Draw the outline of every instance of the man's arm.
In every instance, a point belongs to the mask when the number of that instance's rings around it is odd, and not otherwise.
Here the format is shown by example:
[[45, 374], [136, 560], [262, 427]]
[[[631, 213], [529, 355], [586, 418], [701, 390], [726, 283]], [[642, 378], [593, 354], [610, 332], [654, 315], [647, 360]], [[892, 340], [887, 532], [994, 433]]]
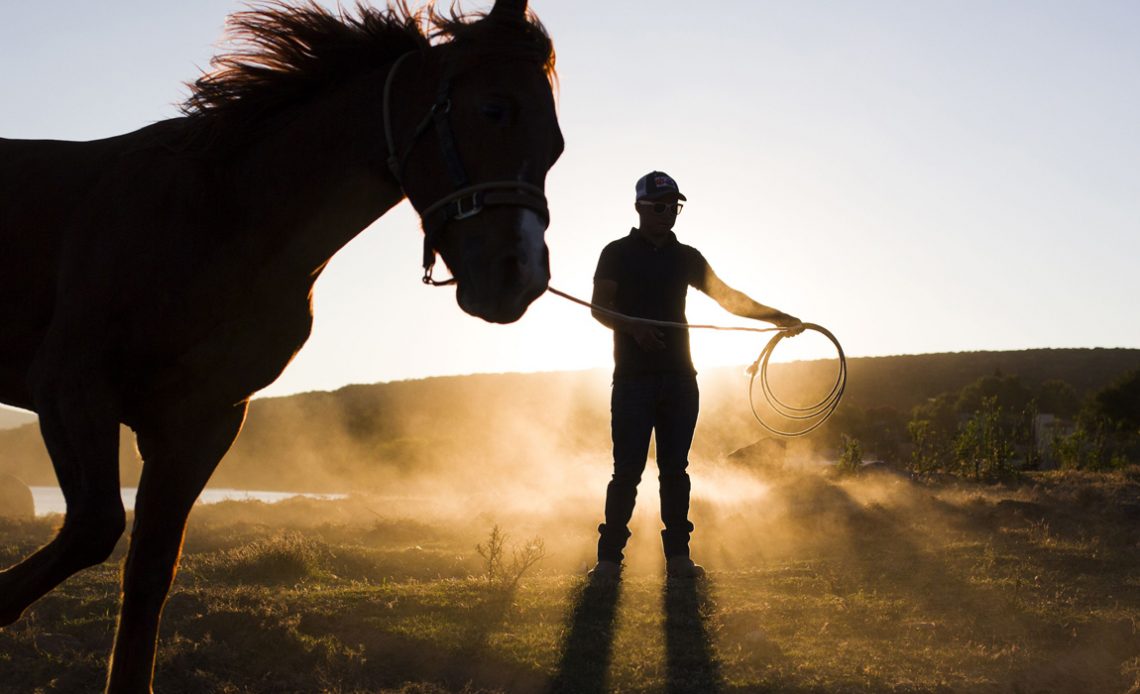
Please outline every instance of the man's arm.
[[[656, 351], [664, 348], [663, 333], [653, 326], [635, 322], [623, 320], [596, 310], [592, 310], [593, 317], [605, 326], [611, 329], [628, 333], [635, 339], [641, 348], [647, 351]], [[591, 303], [616, 312], [617, 282], [612, 280], [595, 279]]]
[[711, 267], [706, 267], [703, 291], [716, 301], [719, 305], [729, 312], [742, 317], [765, 321], [780, 327], [791, 327], [801, 324], [800, 320], [794, 316], [756, 302], [745, 294], [729, 286], [718, 277]]

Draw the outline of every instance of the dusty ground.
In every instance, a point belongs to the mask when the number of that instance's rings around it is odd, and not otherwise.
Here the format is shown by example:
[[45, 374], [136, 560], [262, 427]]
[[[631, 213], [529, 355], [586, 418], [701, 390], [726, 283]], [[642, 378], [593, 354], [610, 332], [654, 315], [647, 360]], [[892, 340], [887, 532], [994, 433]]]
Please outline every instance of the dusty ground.
[[[711, 570], [705, 582], [665, 582], [661, 573], [651, 478], [645, 480], [624, 582], [613, 588], [590, 587], [582, 574], [591, 557], [600, 499], [570, 497], [554, 508], [482, 498], [464, 501], [358, 496], [343, 502], [226, 503], [194, 511], [183, 567], [165, 612], [156, 692], [439, 692], [443, 691], [570, 692], [1140, 692], [1140, 469], [1110, 474], [1038, 474], [1010, 486], [921, 485], [891, 476], [847, 481], [809, 473], [762, 480], [731, 470], [706, 470], [696, 485], [694, 556]], [[101, 685], [117, 607], [117, 563], [123, 548], [111, 561], [73, 578], [0, 633], [0, 692], [92, 692]], [[488, 580], [476, 547], [497, 523], [509, 534], [507, 549], [537, 535], [545, 542], [546, 557], [517, 583]], [[0, 565], [7, 565], [47, 539], [58, 518], [0, 526]]]

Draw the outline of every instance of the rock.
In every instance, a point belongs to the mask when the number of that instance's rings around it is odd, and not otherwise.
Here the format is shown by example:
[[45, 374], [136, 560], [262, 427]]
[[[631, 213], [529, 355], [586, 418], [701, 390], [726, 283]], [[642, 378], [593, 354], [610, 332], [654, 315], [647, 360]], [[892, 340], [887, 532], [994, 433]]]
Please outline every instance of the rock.
[[0, 517], [16, 520], [29, 521], [34, 519], [35, 511], [33, 496], [29, 487], [20, 480], [12, 475], [0, 473]]
[[786, 456], [786, 442], [780, 439], [772, 438], [765, 438], [732, 452], [726, 456], [726, 461], [756, 470], [778, 471], [784, 467]]

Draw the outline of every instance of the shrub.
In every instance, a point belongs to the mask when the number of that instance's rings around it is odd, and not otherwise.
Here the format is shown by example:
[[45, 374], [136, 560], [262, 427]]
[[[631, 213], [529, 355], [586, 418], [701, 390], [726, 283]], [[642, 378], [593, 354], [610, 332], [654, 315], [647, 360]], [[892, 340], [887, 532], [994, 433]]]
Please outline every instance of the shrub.
[[1007, 476], [1015, 472], [1012, 464], [1014, 452], [1013, 438], [1010, 431], [1003, 423], [1002, 408], [993, 395], [982, 399], [981, 406], [959, 431], [954, 444], [960, 472], [972, 475], [975, 480], [989, 479]]
[[840, 474], [847, 475], [857, 473], [861, 468], [863, 461], [863, 456], [862, 447], [858, 439], [843, 435], [843, 448], [840, 454], [836, 470]]
[[498, 588], [509, 590], [516, 587], [524, 574], [547, 556], [544, 541], [536, 536], [520, 546], [511, 547], [509, 564], [507, 561], [506, 534], [502, 532], [499, 526], [494, 525], [486, 543], [475, 546], [477, 551], [484, 561], [485, 572], [484, 577], [489, 583]]
[[327, 578], [332, 576], [325, 567], [331, 555], [324, 545], [304, 537], [298, 532], [280, 534], [270, 538], [262, 539], [237, 547], [194, 557], [188, 568], [195, 572], [223, 582], [279, 585], [296, 583], [304, 580]]

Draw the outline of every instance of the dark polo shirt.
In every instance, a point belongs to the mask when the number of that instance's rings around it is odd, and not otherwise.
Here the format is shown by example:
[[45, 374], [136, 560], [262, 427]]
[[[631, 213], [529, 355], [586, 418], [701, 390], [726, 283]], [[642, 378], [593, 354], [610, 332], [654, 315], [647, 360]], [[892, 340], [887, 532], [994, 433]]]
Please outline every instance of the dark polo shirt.
[[[673, 322], [687, 322], [685, 314], [687, 289], [691, 286], [704, 291], [708, 263], [699, 251], [678, 241], [673, 233], [659, 249], [633, 229], [630, 234], [607, 245], [601, 253], [594, 280], [613, 280], [617, 285], [616, 310], [626, 315]], [[614, 330], [615, 378], [660, 373], [696, 373], [691, 360], [688, 329], [661, 328], [665, 348], [657, 351], [644, 351], [632, 336], [621, 330]]]

